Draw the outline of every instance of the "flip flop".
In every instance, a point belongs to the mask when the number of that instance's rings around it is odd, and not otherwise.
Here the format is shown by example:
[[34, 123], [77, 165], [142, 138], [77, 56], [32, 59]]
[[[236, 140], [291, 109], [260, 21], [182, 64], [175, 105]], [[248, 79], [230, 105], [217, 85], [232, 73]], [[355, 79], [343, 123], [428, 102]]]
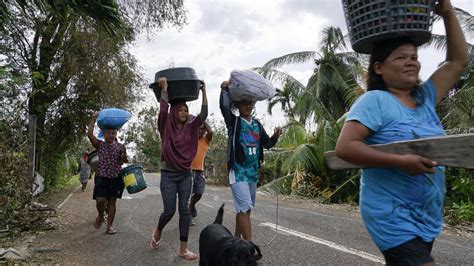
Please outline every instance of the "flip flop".
[[98, 229], [101, 227], [103, 221], [104, 220], [99, 217], [101, 216], [97, 216], [95, 221], [94, 226], [97, 230]]
[[150, 242], [149, 245], [151, 249], [158, 249], [160, 244], [160, 240], [157, 241], [154, 236], [156, 231], [156, 229], [153, 229]]
[[110, 234], [116, 234], [117, 232], [118, 231], [112, 228], [108, 228], [110, 229], [107, 229], [105, 233]]
[[198, 256], [197, 254], [190, 251], [185, 252], [187, 253], [182, 254], [178, 253], [177, 255], [182, 258], [190, 261], [195, 260], [199, 257]]

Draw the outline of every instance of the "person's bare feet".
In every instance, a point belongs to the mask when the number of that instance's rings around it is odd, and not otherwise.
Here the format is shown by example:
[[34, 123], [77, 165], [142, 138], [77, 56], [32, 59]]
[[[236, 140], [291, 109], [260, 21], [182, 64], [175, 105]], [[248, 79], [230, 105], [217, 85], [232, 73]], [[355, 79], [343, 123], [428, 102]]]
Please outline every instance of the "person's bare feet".
[[182, 252], [180, 251], [177, 255], [187, 260], [191, 260], [189, 261], [195, 260], [199, 257], [198, 256], [197, 254], [192, 252], [188, 250], [184, 251], [186, 252]]
[[158, 249], [160, 244], [160, 240], [159, 237], [157, 241], [157, 230], [155, 227], [152, 231], [151, 239], [149, 245], [151, 249]]
[[100, 228], [104, 220], [103, 216], [102, 218], [98, 215], [96, 218], [94, 225], [95, 228], [98, 229]]
[[107, 234], [116, 234], [117, 232], [117, 230], [112, 227], [109, 227], [106, 231]]

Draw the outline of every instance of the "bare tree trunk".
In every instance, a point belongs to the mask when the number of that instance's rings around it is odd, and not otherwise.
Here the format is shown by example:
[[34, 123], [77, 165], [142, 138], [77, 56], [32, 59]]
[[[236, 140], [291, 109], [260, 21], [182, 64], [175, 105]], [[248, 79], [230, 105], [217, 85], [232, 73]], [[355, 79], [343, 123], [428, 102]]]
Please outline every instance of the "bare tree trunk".
[[[36, 146], [36, 115], [29, 115], [28, 130], [28, 140], [27, 138], [28, 146], [28, 167], [26, 181], [27, 186], [33, 189], [33, 185], [35, 181], [35, 168]], [[33, 194], [34, 193], [30, 193], [30, 201]]]

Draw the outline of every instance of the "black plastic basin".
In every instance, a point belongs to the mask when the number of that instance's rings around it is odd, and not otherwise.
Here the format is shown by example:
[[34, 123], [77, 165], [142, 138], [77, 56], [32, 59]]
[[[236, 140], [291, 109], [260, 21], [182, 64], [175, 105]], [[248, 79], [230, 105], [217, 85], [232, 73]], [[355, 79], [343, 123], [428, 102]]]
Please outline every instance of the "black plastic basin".
[[159, 101], [161, 97], [161, 91], [157, 83], [160, 77], [166, 77], [168, 82], [168, 97], [170, 102], [187, 101], [192, 101], [198, 99], [200, 87], [202, 83], [197, 76], [196, 71], [192, 68], [182, 67], [177, 68], [172, 68], [159, 71], [155, 75], [155, 82], [148, 87], [152, 88], [157, 99]]

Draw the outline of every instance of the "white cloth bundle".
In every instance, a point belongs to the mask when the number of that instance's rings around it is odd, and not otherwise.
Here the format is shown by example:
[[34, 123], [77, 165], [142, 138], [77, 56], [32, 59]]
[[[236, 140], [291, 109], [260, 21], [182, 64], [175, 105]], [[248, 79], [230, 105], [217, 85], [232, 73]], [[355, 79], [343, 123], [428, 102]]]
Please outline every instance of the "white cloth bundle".
[[260, 101], [272, 98], [275, 95], [276, 91], [271, 82], [266, 79], [261, 75], [251, 70], [233, 70], [230, 77], [229, 82], [229, 95], [232, 101]]

